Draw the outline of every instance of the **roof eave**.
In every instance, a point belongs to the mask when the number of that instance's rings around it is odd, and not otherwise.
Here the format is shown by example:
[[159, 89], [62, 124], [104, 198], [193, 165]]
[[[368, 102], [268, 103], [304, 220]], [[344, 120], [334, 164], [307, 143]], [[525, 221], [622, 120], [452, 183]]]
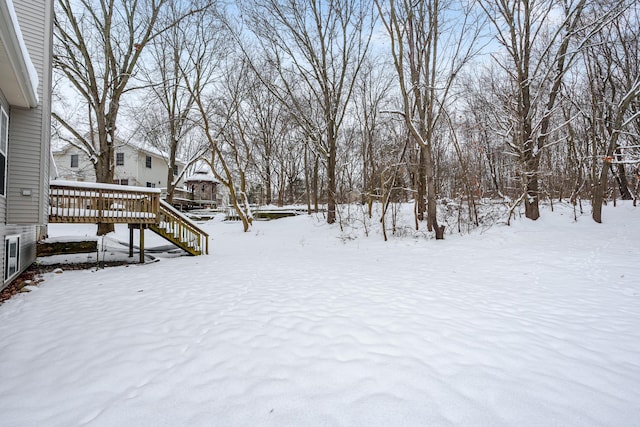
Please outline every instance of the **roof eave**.
[[[0, 87], [11, 105], [26, 108], [36, 108], [39, 104], [39, 100], [37, 92], [37, 79], [33, 78], [34, 69], [23, 40], [12, 5], [6, 0], [0, 0], [0, 41], [8, 59], [13, 79], [1, 79]], [[15, 80], [18, 88], [4, 87], [4, 84], [12, 84]]]

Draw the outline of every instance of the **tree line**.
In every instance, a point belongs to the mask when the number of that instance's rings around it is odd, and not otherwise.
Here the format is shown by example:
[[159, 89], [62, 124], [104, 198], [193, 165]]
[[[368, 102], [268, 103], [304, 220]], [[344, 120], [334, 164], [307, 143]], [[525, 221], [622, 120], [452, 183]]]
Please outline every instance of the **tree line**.
[[114, 146], [126, 135], [166, 152], [170, 200], [180, 177], [172, 176], [175, 163], [180, 157], [190, 164], [205, 161], [230, 194], [230, 200], [248, 231], [252, 204], [305, 204], [310, 212], [326, 208], [327, 223], [335, 222], [340, 204], [361, 202], [372, 216], [372, 205], [380, 203], [383, 221], [391, 202], [415, 200], [415, 224], [443, 239], [439, 200], [456, 200], [465, 205], [465, 221], [478, 224], [478, 205], [490, 199], [507, 203], [512, 213], [522, 205], [527, 218], [538, 219], [542, 200], [590, 201], [594, 221], [602, 222], [602, 205], [613, 198], [637, 199], [640, 174], [640, 5], [631, 0], [261, 0], [225, 3], [221, 0], [56, 0], [54, 59], [55, 76], [54, 131], [62, 139], [84, 150], [94, 163], [98, 182], [113, 182]]

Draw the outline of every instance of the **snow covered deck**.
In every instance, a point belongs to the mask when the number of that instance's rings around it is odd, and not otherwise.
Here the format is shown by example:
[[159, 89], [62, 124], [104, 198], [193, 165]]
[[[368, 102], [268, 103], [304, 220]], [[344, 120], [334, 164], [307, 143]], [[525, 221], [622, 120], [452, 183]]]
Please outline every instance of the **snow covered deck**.
[[141, 234], [140, 259], [144, 263], [144, 228], [149, 229], [193, 255], [208, 254], [208, 234], [186, 217], [161, 200], [160, 189], [85, 182], [61, 181], [51, 181], [50, 192], [49, 223], [97, 223], [130, 224], [130, 256], [133, 256], [133, 228], [138, 228]]
[[156, 223], [159, 210], [160, 196], [160, 191], [152, 188], [132, 187], [104, 184], [62, 181], [53, 181], [50, 186], [50, 203], [49, 222], [56, 223], [123, 223], [152, 224]]

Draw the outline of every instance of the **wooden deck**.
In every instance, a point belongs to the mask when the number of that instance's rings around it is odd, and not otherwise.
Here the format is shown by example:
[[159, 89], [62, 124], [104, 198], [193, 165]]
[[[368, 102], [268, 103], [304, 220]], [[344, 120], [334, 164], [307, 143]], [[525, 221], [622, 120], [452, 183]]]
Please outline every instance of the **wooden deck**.
[[[130, 228], [139, 228], [141, 235], [141, 260], [143, 256], [144, 229], [150, 229], [192, 255], [208, 254], [208, 234], [189, 219], [160, 199], [160, 191], [152, 188], [131, 187], [106, 184], [60, 181], [53, 181], [50, 185], [50, 202], [49, 223], [100, 223], [129, 224]], [[130, 238], [130, 248], [132, 248], [132, 238]]]
[[49, 223], [119, 223], [156, 224], [159, 210], [160, 192], [153, 189], [144, 190], [138, 187], [130, 188], [126, 186], [106, 185], [93, 184], [93, 186], [88, 186], [84, 183], [51, 183], [50, 188], [50, 208]]

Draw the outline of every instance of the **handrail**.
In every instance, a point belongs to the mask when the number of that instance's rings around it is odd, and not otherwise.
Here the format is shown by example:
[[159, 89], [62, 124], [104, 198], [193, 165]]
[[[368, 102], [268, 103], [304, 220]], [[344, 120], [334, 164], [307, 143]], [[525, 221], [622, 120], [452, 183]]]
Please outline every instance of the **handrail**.
[[159, 200], [158, 227], [163, 229], [177, 237], [183, 242], [187, 242], [191, 244], [197, 252], [208, 254], [209, 249], [208, 233], [201, 229], [187, 217], [183, 215], [170, 204], [163, 200]]
[[208, 234], [168, 203], [161, 199], [159, 189], [123, 186], [108, 184], [61, 181], [51, 181], [50, 186], [50, 200], [49, 223], [123, 223], [144, 225], [193, 255], [208, 254], [209, 249]]
[[160, 194], [158, 190], [139, 187], [130, 188], [106, 184], [86, 183], [58, 182], [51, 181], [50, 186], [50, 222], [73, 223], [131, 223], [152, 224], [157, 222], [157, 214], [159, 210]]

